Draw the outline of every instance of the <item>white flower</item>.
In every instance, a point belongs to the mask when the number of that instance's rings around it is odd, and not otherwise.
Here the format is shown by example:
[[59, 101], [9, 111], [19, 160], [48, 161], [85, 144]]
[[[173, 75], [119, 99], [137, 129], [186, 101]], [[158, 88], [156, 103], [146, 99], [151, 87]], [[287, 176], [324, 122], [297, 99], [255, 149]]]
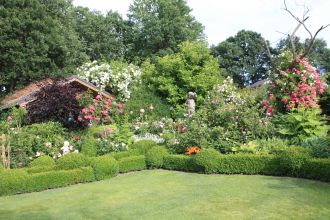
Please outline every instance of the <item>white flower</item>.
[[75, 151], [74, 149], [74, 153], [78, 153], [80, 152], [76, 149]]
[[34, 158], [30, 157], [28, 158], [31, 160]]
[[70, 144], [69, 150], [72, 151], [74, 147], [71, 145]]
[[63, 147], [69, 147], [70, 144], [69, 141], [64, 141]]
[[60, 157], [63, 155], [60, 153], [59, 152], [57, 156]]
[[36, 152], [36, 155], [34, 156], [38, 157], [42, 154], [40, 152]]
[[52, 143], [51, 142], [47, 142], [46, 144], [45, 142], [45, 146], [48, 148], [51, 148], [52, 147]]

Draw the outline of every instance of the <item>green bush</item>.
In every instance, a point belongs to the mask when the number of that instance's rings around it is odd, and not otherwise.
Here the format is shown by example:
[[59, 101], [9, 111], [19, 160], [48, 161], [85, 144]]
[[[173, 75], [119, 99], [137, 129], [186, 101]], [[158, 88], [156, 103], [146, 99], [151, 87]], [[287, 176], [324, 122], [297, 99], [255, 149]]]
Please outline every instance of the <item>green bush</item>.
[[135, 156], [127, 157], [123, 158], [118, 161], [119, 163], [119, 172], [121, 173], [125, 173], [131, 171], [143, 170], [146, 169], [146, 165], [145, 156], [141, 155], [139, 156]]
[[161, 168], [163, 165], [164, 157], [167, 155], [169, 155], [167, 148], [163, 146], [155, 146], [148, 151], [146, 155], [146, 163], [149, 168]]
[[152, 148], [158, 145], [153, 141], [149, 140], [142, 140], [137, 142], [136, 142], [130, 145], [129, 144], [129, 149], [136, 152], [138, 154], [142, 155], [146, 155], [147, 152]]
[[312, 179], [315, 179], [329, 182], [330, 180], [330, 159], [317, 159], [313, 158], [306, 161], [302, 166], [300, 172], [300, 177]]
[[55, 170], [55, 163], [54, 165], [46, 166], [38, 166], [26, 168], [22, 168], [26, 170], [26, 172], [30, 174], [37, 173], [45, 172]]
[[228, 174], [261, 174], [278, 175], [278, 161], [276, 157], [269, 155], [263, 155], [243, 154], [233, 154], [229, 155], [222, 155], [219, 157], [218, 170], [219, 173]]
[[163, 166], [163, 168], [171, 170], [188, 171], [195, 171], [199, 170], [197, 169], [193, 159], [193, 156], [181, 155], [168, 155], [164, 157]]
[[314, 138], [309, 138], [303, 141], [304, 142], [300, 145], [306, 148], [311, 150], [312, 154], [312, 156], [319, 158], [329, 158], [330, 156], [330, 138], [321, 138], [318, 137]]
[[117, 160], [118, 160], [122, 158], [133, 156], [137, 156], [138, 154], [138, 152], [136, 151], [128, 150], [130, 151], [114, 152], [110, 153], [110, 155], [116, 159]]
[[41, 156], [35, 159], [30, 163], [30, 167], [47, 166], [55, 166], [55, 162], [54, 159], [49, 156], [44, 155], [46, 156]]
[[117, 175], [119, 171], [119, 167], [118, 163], [112, 156], [108, 155], [102, 155], [104, 156], [97, 157], [93, 159], [92, 163], [92, 167], [93, 167], [96, 180], [100, 180], [116, 176]]
[[195, 163], [199, 168], [202, 172], [210, 174], [211, 173], [217, 173], [218, 171], [218, 166], [220, 154], [217, 150], [211, 148], [209, 149], [203, 149], [201, 152], [196, 154], [194, 158]]
[[96, 156], [97, 154], [97, 152], [98, 140], [93, 137], [89, 136], [85, 137], [87, 138], [84, 138], [81, 148], [81, 153], [87, 156], [92, 157]]
[[286, 175], [298, 177], [300, 168], [301, 168], [310, 156], [309, 151], [301, 147], [291, 147], [279, 153], [279, 163], [280, 161], [279, 168], [282, 175]]
[[89, 166], [90, 162], [88, 158], [84, 155], [79, 153], [72, 153], [65, 155], [58, 159], [56, 163], [56, 168], [58, 169], [62, 169], [66, 170], [78, 168]]
[[87, 182], [93, 181], [95, 179], [92, 167], [83, 167], [83, 168], [71, 170], [63, 170], [46, 172], [34, 174], [28, 174], [23, 170], [11, 170], [0, 175], [0, 195], [7, 195], [21, 193], [39, 191], [47, 189], [65, 186], [78, 183]]

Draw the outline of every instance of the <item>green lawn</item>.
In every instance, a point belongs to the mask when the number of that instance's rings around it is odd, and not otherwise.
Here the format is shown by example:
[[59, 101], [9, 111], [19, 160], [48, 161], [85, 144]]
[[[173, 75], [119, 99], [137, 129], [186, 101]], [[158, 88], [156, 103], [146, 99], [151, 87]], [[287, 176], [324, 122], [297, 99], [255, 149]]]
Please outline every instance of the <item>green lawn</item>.
[[280, 219], [330, 219], [330, 184], [307, 180], [291, 178], [260, 176], [221, 175], [208, 175], [158, 170], [147, 170], [139, 172], [130, 173], [107, 180], [41, 192], [4, 197], [0, 197], [0, 219], [27, 219], [31, 220], [40, 219], [152, 219]]

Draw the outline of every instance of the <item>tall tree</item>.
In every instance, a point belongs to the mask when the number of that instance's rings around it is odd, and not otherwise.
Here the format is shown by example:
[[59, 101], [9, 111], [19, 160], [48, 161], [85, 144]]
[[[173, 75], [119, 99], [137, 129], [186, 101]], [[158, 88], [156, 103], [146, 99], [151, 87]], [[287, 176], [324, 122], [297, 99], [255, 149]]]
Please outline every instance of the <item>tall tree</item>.
[[123, 57], [125, 51], [124, 46], [124, 41], [123, 36], [125, 28], [125, 22], [120, 15], [116, 12], [109, 11], [105, 16], [99, 11], [90, 11], [88, 8], [80, 7], [81, 6], [74, 8], [76, 24], [75, 28], [79, 35], [79, 37], [84, 44], [84, 49], [87, 54], [91, 60], [97, 60], [101, 58], [108, 60], [115, 58]]
[[132, 39], [128, 39], [129, 49], [130, 53], [128, 54], [129, 58], [140, 57], [141, 59], [155, 55], [160, 55], [169, 54], [177, 51], [178, 49], [177, 45], [186, 40], [195, 40], [201, 38], [203, 28], [201, 24], [195, 20], [195, 18], [190, 14], [191, 10], [187, 5], [186, 0], [134, 0], [133, 4], [130, 5], [128, 17], [129, 19], [129, 24], [132, 28], [130, 33], [126, 34]]
[[232, 77], [235, 83], [241, 86], [252, 84], [260, 80], [265, 79], [269, 76], [270, 64], [270, 60], [267, 54], [265, 46], [265, 39], [258, 33], [251, 31], [241, 30], [233, 37], [228, 38], [226, 41], [222, 42], [216, 46], [212, 46], [212, 52], [218, 59], [220, 68], [224, 70], [224, 74]]
[[71, 72], [83, 61], [85, 57], [81, 50], [81, 45], [77, 35], [73, 28], [73, 20], [71, 15], [72, 7], [71, 1], [67, 0], [13, 0], [9, 1], [5, 0], [0, 0], [0, 85], [6, 93], [11, 91], [18, 87], [23, 86], [32, 81], [44, 78], [48, 76], [59, 76], [67, 74]]

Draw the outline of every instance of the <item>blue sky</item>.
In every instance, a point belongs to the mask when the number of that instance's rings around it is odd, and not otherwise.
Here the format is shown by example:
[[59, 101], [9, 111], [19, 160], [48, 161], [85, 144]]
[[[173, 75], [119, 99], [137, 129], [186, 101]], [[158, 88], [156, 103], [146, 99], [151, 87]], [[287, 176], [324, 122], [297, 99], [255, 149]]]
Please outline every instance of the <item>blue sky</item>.
[[[187, 3], [192, 10], [191, 14], [200, 22], [205, 26], [204, 32], [210, 45], [218, 43], [225, 40], [229, 37], [235, 35], [238, 31], [243, 29], [255, 31], [261, 33], [263, 37], [270, 41], [274, 46], [279, 40], [285, 36], [281, 33], [291, 33], [298, 23], [287, 13], [283, 9], [284, 5], [282, 0], [187, 0]], [[304, 7], [301, 5], [305, 5], [310, 9], [309, 18], [306, 24], [313, 33], [322, 25], [326, 25], [330, 23], [330, 0], [287, 0], [287, 4], [294, 14], [301, 17]], [[73, 0], [73, 4], [88, 7], [93, 10], [98, 10], [104, 13], [110, 10], [117, 11], [125, 17], [128, 12], [129, 6], [134, 0]], [[318, 37], [325, 39], [330, 48], [330, 27], [319, 33]], [[309, 36], [301, 27], [297, 34], [300, 38], [305, 38]]]

